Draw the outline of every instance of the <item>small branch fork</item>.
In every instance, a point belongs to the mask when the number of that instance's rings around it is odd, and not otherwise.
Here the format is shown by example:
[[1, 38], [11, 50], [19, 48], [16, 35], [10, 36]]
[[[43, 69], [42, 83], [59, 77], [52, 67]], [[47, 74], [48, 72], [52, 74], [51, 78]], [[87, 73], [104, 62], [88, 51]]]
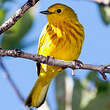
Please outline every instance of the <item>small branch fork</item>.
[[10, 28], [23, 16], [25, 12], [36, 4], [39, 0], [28, 0], [21, 8], [17, 10], [13, 16], [11, 17], [5, 22], [0, 26], [0, 34], [1, 34], [6, 31]]
[[76, 60], [75, 61], [71, 61], [57, 60], [52, 57], [47, 56], [47, 57], [40, 55], [27, 53], [17, 49], [13, 50], [8, 50], [0, 49], [0, 56], [9, 56], [17, 58], [23, 58], [28, 59], [34, 61], [35, 61], [46, 64], [50, 65], [59, 66], [65, 68], [78, 69], [91, 70], [99, 72], [103, 77], [106, 81], [106, 77], [105, 73], [109, 73], [110, 75], [110, 64], [106, 65], [98, 65], [84, 64], [80, 61]]

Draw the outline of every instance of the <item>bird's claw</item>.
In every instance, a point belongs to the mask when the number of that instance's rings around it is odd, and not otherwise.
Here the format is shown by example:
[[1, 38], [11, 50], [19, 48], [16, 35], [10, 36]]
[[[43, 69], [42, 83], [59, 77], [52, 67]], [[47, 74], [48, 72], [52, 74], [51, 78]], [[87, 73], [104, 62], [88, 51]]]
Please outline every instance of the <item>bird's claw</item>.
[[104, 79], [105, 81], [107, 78], [107, 77], [104, 72], [100, 72], [102, 76]]
[[107, 78], [107, 76], [105, 74], [104, 69], [108, 68], [109, 66], [110, 68], [110, 64], [106, 65], [103, 65], [99, 68], [101, 68], [100, 71], [101, 74], [105, 81]]
[[74, 60], [75, 62], [75, 66], [78, 70], [83, 64], [80, 60]]

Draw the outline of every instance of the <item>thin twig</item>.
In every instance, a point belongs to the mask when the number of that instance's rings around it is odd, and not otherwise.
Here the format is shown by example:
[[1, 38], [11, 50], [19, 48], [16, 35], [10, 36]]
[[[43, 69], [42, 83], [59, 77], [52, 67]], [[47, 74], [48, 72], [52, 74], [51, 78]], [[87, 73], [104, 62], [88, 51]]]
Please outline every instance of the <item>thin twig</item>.
[[28, 0], [21, 8], [17, 10], [13, 16], [11, 17], [5, 22], [0, 26], [0, 34], [1, 34], [6, 31], [11, 27], [23, 16], [25, 12], [36, 4], [39, 0]]
[[[21, 93], [20, 92], [17, 86], [11, 77], [9, 72], [3, 62], [1, 58], [0, 59], [0, 65], [4, 72], [4, 74], [6, 77], [11, 86], [20, 100], [23, 104], [25, 104], [25, 100]], [[27, 110], [32, 110], [32, 108], [27, 108]]]
[[0, 65], [2, 68], [7, 79], [10, 84], [17, 95], [19, 99], [20, 99], [23, 104], [24, 104], [24, 100], [25, 101], [23, 97], [18, 89], [16, 85], [12, 79], [9, 73], [9, 72], [5, 66], [1, 58], [0, 59]]
[[110, 6], [110, 0], [89, 0], [91, 1], [99, 4], [105, 6]]
[[47, 57], [40, 55], [33, 54], [27, 53], [17, 49], [13, 50], [8, 50], [0, 49], [0, 56], [9, 56], [17, 58], [23, 58], [28, 59], [34, 61], [38, 61], [38, 62], [50, 65], [59, 66], [65, 68], [70, 67], [68, 68], [74, 69], [78, 69], [91, 70], [99, 72], [103, 77], [105, 80], [106, 78], [106, 77], [105, 73], [109, 73], [110, 75], [110, 64], [106, 65], [98, 65], [84, 64], [79, 61], [69, 61], [59, 60], [55, 59], [52, 57], [47, 56]]
[[110, 6], [110, 0], [73, 0], [79, 2], [79, 1], [82, 2], [93, 2], [100, 5], [106, 6]]

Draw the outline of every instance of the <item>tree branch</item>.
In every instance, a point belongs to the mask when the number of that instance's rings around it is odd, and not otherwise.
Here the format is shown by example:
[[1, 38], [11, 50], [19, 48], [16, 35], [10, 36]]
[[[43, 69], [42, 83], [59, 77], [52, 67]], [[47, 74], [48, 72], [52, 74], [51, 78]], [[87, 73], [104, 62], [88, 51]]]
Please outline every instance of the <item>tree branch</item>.
[[25, 12], [36, 4], [39, 0], [28, 0], [21, 8], [17, 10], [13, 16], [11, 17], [4, 23], [0, 26], [0, 34], [1, 34], [6, 31], [11, 27], [23, 16]]
[[106, 6], [110, 6], [110, 0], [89, 0], [92, 1], [101, 5]]
[[27, 53], [17, 49], [13, 50], [8, 50], [0, 49], [0, 56], [9, 56], [17, 58], [23, 58], [28, 59], [34, 61], [38, 61], [38, 62], [50, 65], [59, 66], [65, 68], [70, 67], [68, 68], [74, 69], [78, 69], [91, 70], [99, 72], [103, 77], [105, 80], [106, 78], [106, 77], [105, 73], [109, 73], [110, 75], [110, 64], [106, 65], [98, 65], [84, 64], [77, 60], [75, 61], [71, 61], [57, 60], [52, 57], [47, 56], [47, 57], [40, 55], [33, 54]]

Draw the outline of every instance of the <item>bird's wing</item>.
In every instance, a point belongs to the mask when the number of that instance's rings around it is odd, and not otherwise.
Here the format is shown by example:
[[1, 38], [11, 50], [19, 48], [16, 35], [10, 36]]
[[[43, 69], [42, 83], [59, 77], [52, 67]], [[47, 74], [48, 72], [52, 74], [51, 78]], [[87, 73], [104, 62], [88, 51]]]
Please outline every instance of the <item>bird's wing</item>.
[[[40, 36], [38, 46], [38, 55], [40, 51], [40, 47], [41, 48], [43, 44], [45, 39], [46, 30], [47, 24], [43, 29]], [[36, 63], [37, 71], [38, 77], [40, 73], [40, 70], [41, 64], [38, 62]]]
[[38, 62], [36, 63], [37, 71], [38, 77], [40, 73], [40, 70], [41, 64]]
[[48, 24], [43, 28], [43, 29], [40, 36], [38, 46], [38, 55], [40, 51], [40, 49], [42, 46], [45, 40], [46, 33], [46, 31], [47, 33], [46, 28]]

